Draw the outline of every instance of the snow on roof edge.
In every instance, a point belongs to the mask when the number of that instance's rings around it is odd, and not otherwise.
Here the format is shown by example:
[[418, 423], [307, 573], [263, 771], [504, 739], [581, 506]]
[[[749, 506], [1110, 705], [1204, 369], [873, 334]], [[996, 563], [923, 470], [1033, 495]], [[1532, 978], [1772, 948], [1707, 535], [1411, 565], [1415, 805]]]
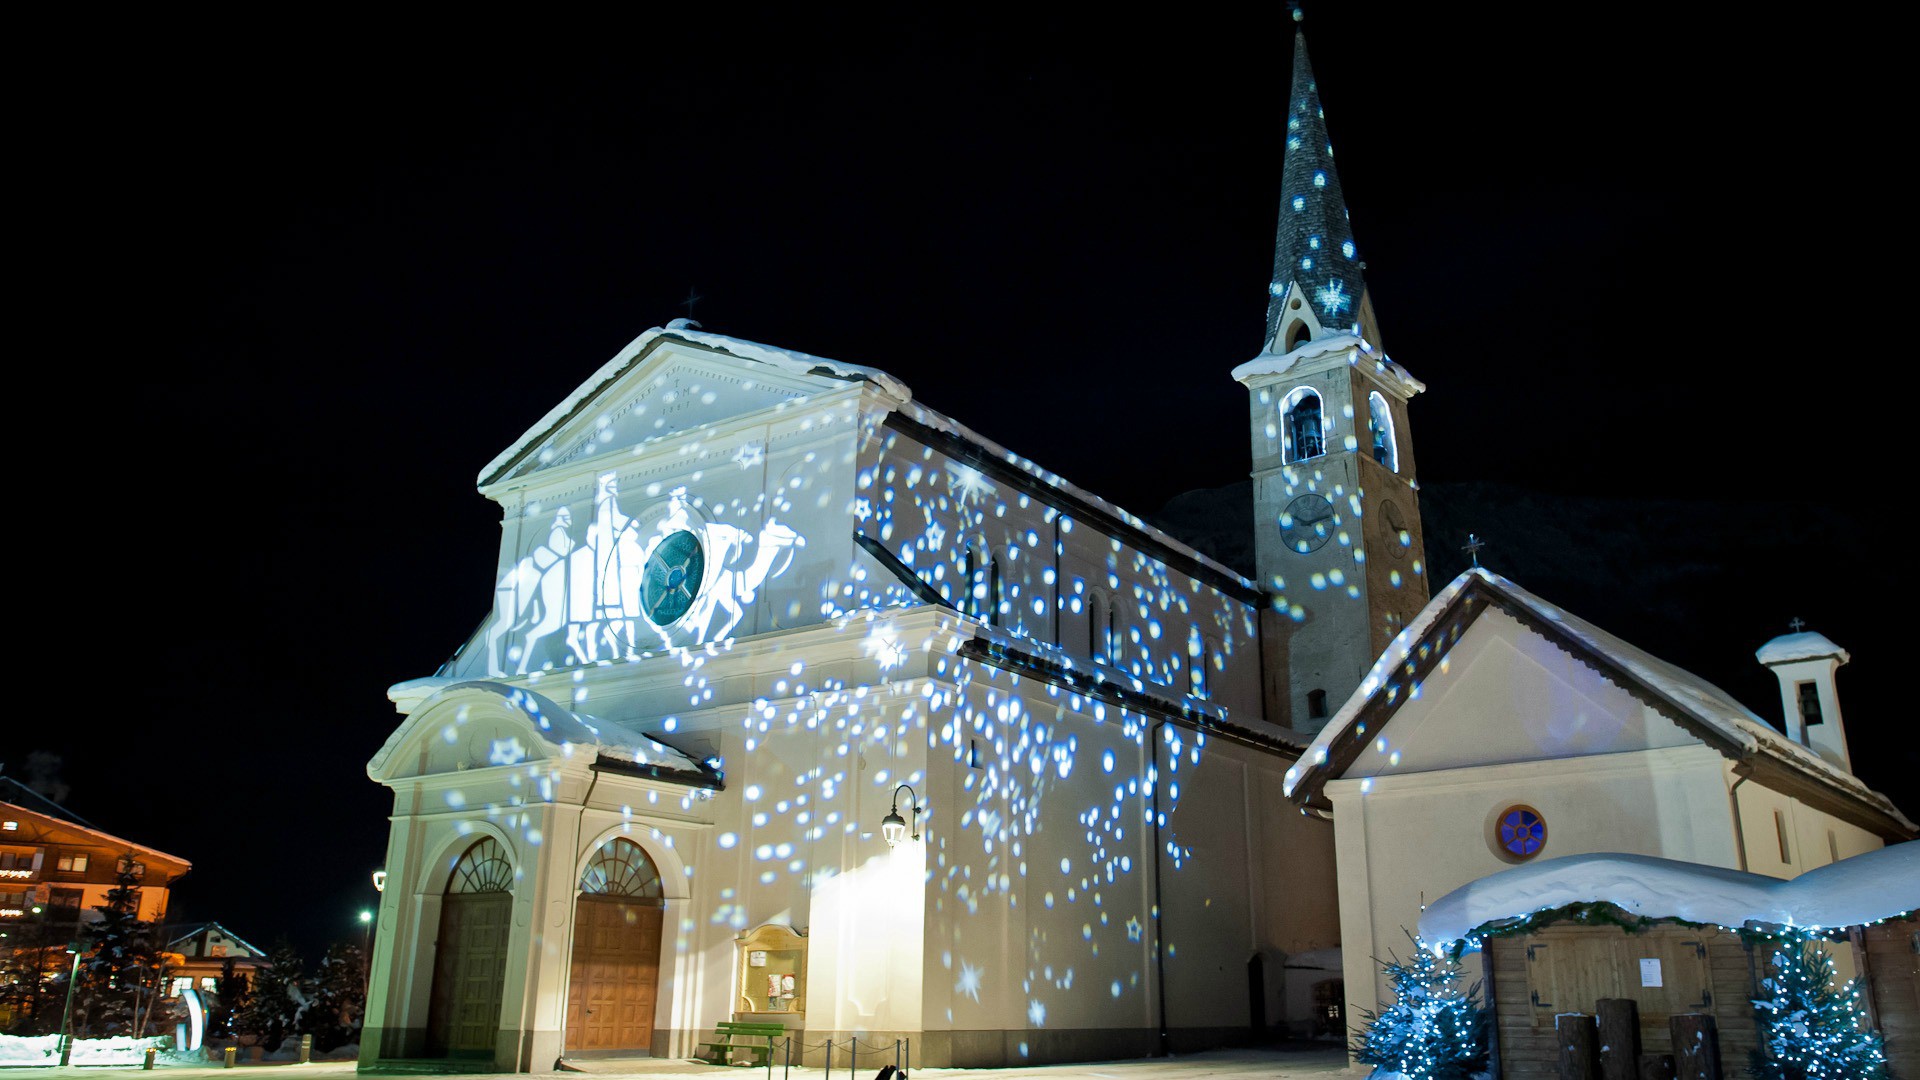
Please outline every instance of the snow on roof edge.
[[1243, 383], [1251, 377], [1284, 374], [1301, 361], [1345, 349], [1356, 348], [1374, 360], [1379, 370], [1390, 374], [1403, 383], [1413, 393], [1424, 392], [1427, 388], [1425, 384], [1363, 337], [1355, 333], [1341, 332], [1305, 342], [1290, 352], [1283, 354], [1264, 352], [1232, 369], [1230, 377]]
[[408, 719], [401, 722], [369, 761], [368, 772], [374, 778], [413, 727], [430, 709], [419, 707], [427, 702], [462, 691], [482, 692], [501, 698], [510, 708], [526, 716], [539, 733], [538, 738], [557, 748], [570, 745], [595, 747], [596, 753], [627, 757], [637, 764], [653, 764], [696, 773], [702, 771], [700, 765], [679, 751], [619, 721], [573, 712], [534, 690], [488, 679], [451, 680], [418, 703]]
[[1756, 650], [1755, 657], [1764, 666], [1810, 659], [1833, 657], [1843, 665], [1850, 661], [1850, 653], [1823, 635], [1813, 631], [1805, 631], [1780, 636], [1770, 640]]

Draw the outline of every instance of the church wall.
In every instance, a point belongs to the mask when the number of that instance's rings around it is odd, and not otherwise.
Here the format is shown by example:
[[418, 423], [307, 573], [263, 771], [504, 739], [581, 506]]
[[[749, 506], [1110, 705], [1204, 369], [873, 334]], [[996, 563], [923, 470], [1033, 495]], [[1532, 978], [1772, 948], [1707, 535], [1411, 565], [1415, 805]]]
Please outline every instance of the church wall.
[[[1236, 722], [1263, 728], [1257, 613], [1252, 606], [1233, 599], [1044, 501], [893, 430], [869, 441], [859, 461], [855, 518], [862, 532], [879, 542], [959, 609], [1010, 632], [1063, 648], [1070, 656], [1091, 659], [1092, 611], [1111, 611], [1113, 648], [1108, 663], [1182, 695], [1195, 689], [1195, 665], [1206, 696], [1226, 707]], [[872, 606], [908, 602], [908, 588], [895, 584], [874, 590], [864, 601]], [[998, 562], [1001, 592], [997, 605], [988, 597], [994, 583], [991, 559]]]
[[1881, 838], [1867, 830], [1809, 806], [1799, 800], [1753, 782], [1739, 783], [1730, 766], [1726, 782], [1738, 806], [1746, 870], [1779, 878], [1791, 878], [1814, 868], [1884, 846]]
[[[1538, 857], [1548, 858], [1593, 852], [1640, 854], [1716, 866], [1738, 867], [1731, 808], [1723, 778], [1723, 759], [1712, 748], [1697, 745], [1551, 760], [1528, 761], [1424, 773], [1340, 779], [1327, 783], [1337, 831], [1343, 955], [1350, 1017], [1391, 997], [1371, 957], [1407, 953], [1422, 903], [1514, 864], [1497, 852], [1497, 820], [1506, 807], [1530, 806], [1546, 820], [1549, 836]], [[1478, 959], [1470, 955], [1467, 969], [1478, 979]]]

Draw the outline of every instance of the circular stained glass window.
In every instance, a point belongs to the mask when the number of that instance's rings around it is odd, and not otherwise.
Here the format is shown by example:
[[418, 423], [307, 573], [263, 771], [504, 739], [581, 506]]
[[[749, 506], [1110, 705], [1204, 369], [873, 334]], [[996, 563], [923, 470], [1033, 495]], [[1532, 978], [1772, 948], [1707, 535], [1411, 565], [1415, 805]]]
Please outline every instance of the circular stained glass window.
[[1544, 846], [1547, 833], [1544, 818], [1531, 807], [1513, 806], [1500, 813], [1497, 825], [1498, 841], [1502, 854], [1511, 859], [1522, 860], [1534, 857]]
[[698, 594], [704, 571], [704, 554], [699, 539], [691, 532], [683, 530], [671, 534], [660, 541], [649, 558], [644, 571], [643, 601], [645, 614], [656, 625], [665, 626], [684, 616]]

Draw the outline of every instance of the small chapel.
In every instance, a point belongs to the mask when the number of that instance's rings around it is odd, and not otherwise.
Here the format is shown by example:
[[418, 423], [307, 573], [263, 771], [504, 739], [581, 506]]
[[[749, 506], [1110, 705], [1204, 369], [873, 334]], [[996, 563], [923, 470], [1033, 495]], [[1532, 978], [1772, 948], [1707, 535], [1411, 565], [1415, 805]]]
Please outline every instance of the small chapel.
[[[750, 1025], [792, 1039], [794, 1061], [879, 1064], [987, 1067], [1190, 1052], [1276, 1031], [1346, 1040], [1351, 1003], [1374, 1006], [1370, 945], [1390, 897], [1355, 891], [1349, 859], [1386, 850], [1365, 828], [1367, 768], [1397, 784], [1368, 748], [1368, 716], [1401, 706], [1393, 665], [1428, 663], [1428, 635], [1466, 619], [1447, 604], [1527, 606], [1524, 595], [1491, 579], [1453, 583], [1430, 605], [1408, 404], [1425, 386], [1383, 351], [1305, 45], [1295, 34], [1273, 275], [1258, 355], [1220, 370], [1248, 388], [1257, 577], [1251, 579], [923, 403], [885, 370], [715, 333], [686, 318], [643, 332], [479, 471], [477, 491], [500, 507], [501, 538], [489, 616], [441, 669], [388, 691], [401, 719], [367, 767], [394, 797], [361, 1060], [369, 1070], [409, 1059], [452, 1059], [505, 1071], [550, 1071], [563, 1060], [619, 1055], [728, 1060], [719, 1025]], [[1839, 814], [1835, 844], [1851, 852], [1886, 834]], [[1834, 787], [1830, 776], [1788, 754], [1782, 773]], [[1519, 633], [1489, 612], [1476, 633]]]

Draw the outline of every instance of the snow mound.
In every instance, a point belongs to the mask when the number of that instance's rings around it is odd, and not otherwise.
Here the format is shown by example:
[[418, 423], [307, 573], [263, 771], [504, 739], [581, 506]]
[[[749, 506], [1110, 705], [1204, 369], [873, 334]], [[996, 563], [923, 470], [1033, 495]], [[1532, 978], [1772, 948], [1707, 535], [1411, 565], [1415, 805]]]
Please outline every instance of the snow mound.
[[1541, 860], [1485, 877], [1453, 891], [1427, 907], [1419, 919], [1419, 935], [1430, 943], [1449, 943], [1465, 938], [1478, 927], [1520, 920], [1534, 913], [1578, 903], [1608, 902], [1633, 915], [1733, 927], [1845, 927], [1882, 920], [1920, 908], [1920, 841], [1911, 841], [1848, 858], [1787, 881], [1730, 869], [1640, 855], [1600, 853]]
[[[163, 1036], [141, 1038], [121, 1037], [74, 1040], [69, 1062], [75, 1066], [133, 1065], [142, 1063], [145, 1050], [150, 1047], [163, 1050], [170, 1040]], [[30, 1036], [0, 1035], [0, 1066], [58, 1066], [60, 1035]]]
[[1772, 639], [1755, 652], [1756, 657], [1762, 665], [1771, 665], [1833, 656], [1843, 665], [1851, 659], [1847, 651], [1819, 633], [1808, 631], [1785, 635]]

